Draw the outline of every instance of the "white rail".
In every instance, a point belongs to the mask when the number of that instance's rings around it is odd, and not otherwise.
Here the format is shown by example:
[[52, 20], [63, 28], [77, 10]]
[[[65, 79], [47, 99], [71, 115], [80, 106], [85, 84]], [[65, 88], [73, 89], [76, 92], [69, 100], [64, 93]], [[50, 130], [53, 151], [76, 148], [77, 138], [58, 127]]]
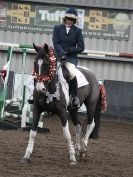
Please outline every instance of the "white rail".
[[23, 48], [29, 51], [36, 51], [31, 47], [33, 46], [28, 45], [24, 45], [12, 43], [8, 43], [0, 42], [0, 46], [6, 47], [10, 47], [23, 49]]

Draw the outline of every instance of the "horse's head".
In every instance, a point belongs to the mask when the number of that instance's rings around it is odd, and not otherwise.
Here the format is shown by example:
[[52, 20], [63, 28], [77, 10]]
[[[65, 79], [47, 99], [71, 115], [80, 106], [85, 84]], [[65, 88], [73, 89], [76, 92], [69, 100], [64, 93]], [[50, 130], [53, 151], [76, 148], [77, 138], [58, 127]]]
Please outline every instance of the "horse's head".
[[35, 81], [35, 88], [36, 88], [38, 92], [42, 92], [44, 93], [46, 91], [48, 83], [52, 80], [55, 74], [56, 66], [56, 59], [53, 50], [53, 48], [48, 46], [47, 44], [43, 44], [45, 45], [41, 47], [36, 46], [33, 42], [33, 46], [35, 50], [37, 53], [34, 59], [34, 68], [33, 73]]

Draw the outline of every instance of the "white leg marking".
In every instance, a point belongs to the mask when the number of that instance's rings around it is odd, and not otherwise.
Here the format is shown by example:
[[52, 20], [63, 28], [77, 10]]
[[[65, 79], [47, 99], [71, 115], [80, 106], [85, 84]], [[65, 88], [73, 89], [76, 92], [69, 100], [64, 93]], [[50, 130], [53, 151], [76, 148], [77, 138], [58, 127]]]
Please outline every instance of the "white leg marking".
[[25, 104], [22, 111], [21, 125], [21, 129], [22, 128], [26, 127], [26, 124], [27, 114], [31, 113], [30, 112], [30, 106], [27, 104]]
[[86, 147], [87, 147], [88, 141], [88, 139], [93, 130], [95, 126], [94, 118], [92, 122], [92, 123], [87, 125], [86, 133], [82, 141], [84, 141]]
[[76, 137], [76, 141], [75, 146], [77, 150], [80, 150], [81, 148], [80, 142], [81, 130], [81, 125], [79, 124], [78, 123], [76, 127], [75, 125]]
[[70, 161], [76, 162], [75, 153], [75, 151], [73, 143], [71, 139], [71, 137], [69, 129], [68, 120], [65, 127], [63, 127], [63, 135], [64, 137], [67, 141], [68, 145], [68, 149], [70, 157]]
[[29, 159], [31, 154], [32, 154], [33, 149], [34, 145], [35, 138], [37, 133], [37, 131], [30, 130], [30, 133], [28, 145], [24, 156], [25, 159]]

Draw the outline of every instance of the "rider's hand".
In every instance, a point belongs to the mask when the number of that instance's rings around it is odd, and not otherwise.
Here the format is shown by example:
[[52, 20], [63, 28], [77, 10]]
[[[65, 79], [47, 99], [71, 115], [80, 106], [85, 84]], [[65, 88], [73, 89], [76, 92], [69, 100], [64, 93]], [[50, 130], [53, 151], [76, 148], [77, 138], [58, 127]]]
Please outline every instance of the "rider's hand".
[[66, 62], [67, 59], [65, 55], [61, 56], [60, 60], [62, 61], [60, 62]]
[[68, 48], [65, 50], [65, 54], [68, 55], [71, 53], [70, 48]]

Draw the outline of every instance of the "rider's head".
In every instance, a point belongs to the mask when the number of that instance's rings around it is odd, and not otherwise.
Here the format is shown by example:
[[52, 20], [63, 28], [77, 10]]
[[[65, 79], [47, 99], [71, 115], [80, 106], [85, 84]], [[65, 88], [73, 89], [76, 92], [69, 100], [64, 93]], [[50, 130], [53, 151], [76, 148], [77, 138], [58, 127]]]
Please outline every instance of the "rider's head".
[[68, 26], [70, 26], [77, 23], [78, 15], [78, 14], [75, 8], [68, 8], [70, 9], [66, 10], [63, 20], [64, 24]]

